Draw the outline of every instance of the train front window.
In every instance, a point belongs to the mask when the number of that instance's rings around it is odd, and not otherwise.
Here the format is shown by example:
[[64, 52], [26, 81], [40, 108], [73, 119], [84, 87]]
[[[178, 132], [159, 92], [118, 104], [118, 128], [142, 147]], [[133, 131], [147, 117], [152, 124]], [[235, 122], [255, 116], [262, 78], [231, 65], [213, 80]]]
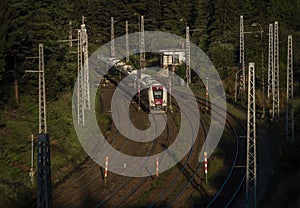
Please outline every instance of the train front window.
[[162, 97], [163, 91], [161, 90], [156, 90], [152, 93], [154, 94], [154, 99], [161, 99]]

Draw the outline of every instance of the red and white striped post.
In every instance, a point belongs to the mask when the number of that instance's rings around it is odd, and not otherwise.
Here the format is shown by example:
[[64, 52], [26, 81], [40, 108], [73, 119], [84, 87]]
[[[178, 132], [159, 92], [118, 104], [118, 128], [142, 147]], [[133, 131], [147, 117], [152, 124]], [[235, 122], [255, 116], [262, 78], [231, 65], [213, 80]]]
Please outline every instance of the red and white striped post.
[[106, 157], [105, 168], [104, 178], [105, 186], [106, 187], [107, 174], [108, 170], [108, 157]]
[[208, 169], [207, 154], [207, 152], [204, 152], [204, 168], [206, 180], [206, 184], [207, 183], [207, 179]]
[[158, 170], [159, 172], [159, 164], [158, 157], [156, 157], [156, 177], [158, 177], [158, 172], [159, 174]]

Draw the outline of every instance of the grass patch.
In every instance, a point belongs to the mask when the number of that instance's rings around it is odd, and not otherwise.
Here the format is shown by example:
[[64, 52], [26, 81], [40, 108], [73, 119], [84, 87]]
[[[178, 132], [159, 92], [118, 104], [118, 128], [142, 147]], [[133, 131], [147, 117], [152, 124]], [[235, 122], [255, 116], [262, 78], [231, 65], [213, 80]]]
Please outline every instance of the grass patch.
[[300, 207], [300, 197], [299, 199], [300, 193], [300, 188], [299, 184], [300, 170], [298, 170], [298, 171], [288, 175], [288, 177], [284, 176], [280, 179], [275, 182], [274, 180], [273, 182], [276, 187], [274, 188], [276, 189], [272, 189], [272, 195], [270, 195], [267, 201], [267, 202], [262, 203], [260, 207], [280, 208], [285, 207], [293, 208]]
[[[272, 142], [273, 166], [273, 171], [269, 185], [267, 189], [264, 197], [258, 207], [273, 207], [277, 208], [282, 207], [300, 207], [300, 188], [299, 184], [300, 172], [300, 151], [299, 153], [300, 145], [300, 141], [297, 137], [298, 132], [296, 127], [299, 125], [299, 117], [295, 116], [295, 141], [293, 142], [287, 141], [285, 137], [285, 128], [281, 127], [285, 125], [285, 120], [281, 119], [274, 123], [265, 124], [265, 128], [270, 132], [269, 137], [273, 139], [269, 140]], [[299, 115], [299, 111], [298, 113], [295, 115]]]
[[102, 93], [104, 89], [103, 88], [99, 88], [97, 91], [96, 95], [95, 108], [95, 112], [99, 112], [101, 113], [96, 113], [96, 117], [98, 125], [101, 131], [105, 137], [110, 133], [110, 127], [112, 123], [112, 121], [109, 115], [105, 114], [103, 107], [102, 101], [101, 98], [101, 93]]
[[206, 207], [209, 202], [209, 199], [202, 193], [197, 192], [193, 192], [190, 197], [190, 200], [187, 201], [185, 206], [186, 208], [195, 207]]
[[[152, 183], [151, 187], [140, 196], [137, 202], [133, 207], [138, 208], [144, 205], [145, 200], [150, 197], [150, 196], [157, 188], [162, 187], [165, 182], [172, 172], [173, 171], [178, 167], [175, 166], [171, 168], [163, 173], [159, 175], [159, 177], [155, 179], [154, 183]], [[157, 176], [152, 176], [155, 177]]]
[[[1, 194], [0, 201], [0, 207], [25, 207], [30, 205], [37, 191], [36, 182], [36, 177], [32, 186], [29, 175], [31, 152], [31, 132], [36, 140], [38, 129], [38, 107], [31, 102], [36, 99], [29, 97], [23, 97], [19, 109], [12, 111], [2, 111], [0, 119], [1, 126], [0, 133], [0, 190]], [[51, 161], [52, 183], [55, 184], [60, 180], [82, 161], [86, 158], [86, 154], [83, 150], [77, 138], [73, 124], [71, 99], [72, 101], [72, 93], [66, 93], [57, 100], [47, 102], [47, 125], [51, 140]], [[35, 144], [34, 166], [36, 171], [37, 165], [37, 148]]]

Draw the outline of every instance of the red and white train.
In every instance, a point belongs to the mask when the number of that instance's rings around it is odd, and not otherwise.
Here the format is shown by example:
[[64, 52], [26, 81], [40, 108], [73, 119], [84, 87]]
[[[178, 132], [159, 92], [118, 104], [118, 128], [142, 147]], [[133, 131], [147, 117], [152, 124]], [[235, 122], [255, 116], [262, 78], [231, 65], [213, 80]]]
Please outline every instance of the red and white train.
[[[166, 87], [157, 81], [155, 80], [149, 75], [142, 73], [141, 76], [141, 85], [143, 85], [144, 90], [142, 90], [141, 95], [141, 101], [145, 108], [145, 109], [151, 113], [153, 113], [167, 110], [167, 101], [168, 103], [167, 96], [167, 91]], [[135, 73], [137, 72], [132, 72]]]
[[165, 87], [159, 83], [154, 83], [156, 84], [151, 84], [148, 89], [148, 98], [149, 108], [150, 112], [154, 110], [161, 110], [166, 111], [167, 109], [167, 91]]
[[[140, 84], [144, 86], [141, 86], [141, 88], [145, 89], [140, 92], [141, 100], [141, 106], [144, 110], [149, 112], [151, 113], [155, 113], [163, 111], [167, 111], [167, 101], [168, 103], [167, 96], [167, 91], [166, 87], [157, 81], [155, 80], [149, 75], [142, 73], [141, 74], [141, 77]], [[110, 58], [111, 59], [107, 59], [99, 57], [101, 59], [100, 60], [104, 61], [110, 65], [114, 67], [111, 68], [114, 69], [120, 72], [124, 75], [126, 76], [130, 74], [135, 76], [134, 77], [133, 83], [136, 79], [137, 81], [137, 70], [132, 70], [132, 67], [124, 63], [120, 63], [119, 60]], [[109, 80], [116, 83], [114, 84], [118, 83], [114, 80]], [[137, 99], [137, 96], [134, 97]]]

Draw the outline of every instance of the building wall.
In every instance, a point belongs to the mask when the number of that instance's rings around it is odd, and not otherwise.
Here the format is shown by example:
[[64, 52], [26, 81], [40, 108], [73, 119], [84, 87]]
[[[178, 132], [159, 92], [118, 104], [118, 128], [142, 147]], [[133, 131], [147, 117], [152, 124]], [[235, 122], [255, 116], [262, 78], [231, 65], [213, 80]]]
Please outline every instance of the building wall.
[[181, 64], [185, 62], [185, 51], [164, 51], [163, 53], [163, 57], [162, 64], [163, 68], [167, 67], [170, 64]]

